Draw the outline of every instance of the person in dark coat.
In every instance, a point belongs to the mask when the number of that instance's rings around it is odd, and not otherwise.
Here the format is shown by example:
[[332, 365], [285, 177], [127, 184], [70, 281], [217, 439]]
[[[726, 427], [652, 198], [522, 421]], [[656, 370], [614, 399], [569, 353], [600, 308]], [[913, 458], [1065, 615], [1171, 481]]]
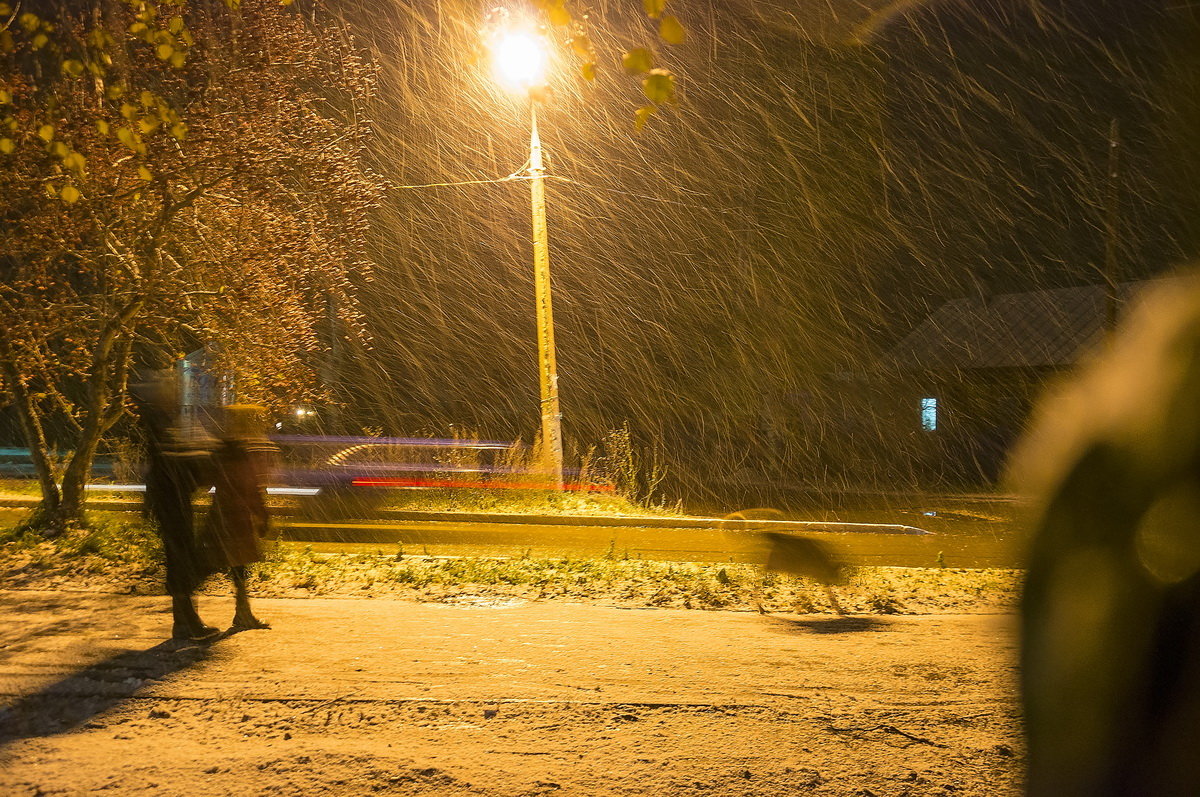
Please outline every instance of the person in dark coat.
[[144, 504], [144, 512], [153, 522], [162, 541], [166, 565], [166, 589], [172, 600], [172, 637], [202, 641], [214, 638], [220, 631], [203, 623], [196, 609], [193, 597], [201, 567], [195, 544], [193, 497], [199, 488], [205, 486], [209, 462], [209, 451], [204, 441], [184, 434], [178, 414], [178, 396], [173, 374], [166, 372], [134, 386], [131, 392], [145, 432], [147, 451]]
[[235, 630], [260, 629], [269, 628], [269, 624], [257, 618], [250, 608], [247, 586], [248, 566], [263, 559], [260, 540], [269, 530], [269, 515], [265, 500], [265, 481], [275, 447], [262, 433], [265, 424], [261, 407], [249, 405], [232, 405], [225, 408], [219, 443], [213, 455], [215, 493], [210, 511], [200, 535], [199, 546], [209, 572], [227, 571], [235, 588], [235, 614], [232, 625]]

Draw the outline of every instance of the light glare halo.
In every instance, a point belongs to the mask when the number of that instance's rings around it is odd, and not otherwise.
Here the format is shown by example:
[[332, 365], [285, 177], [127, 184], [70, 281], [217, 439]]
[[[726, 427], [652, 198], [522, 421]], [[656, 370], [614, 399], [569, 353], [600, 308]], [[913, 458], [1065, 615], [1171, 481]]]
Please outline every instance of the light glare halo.
[[499, 82], [510, 89], [519, 90], [529, 90], [543, 84], [547, 69], [548, 55], [544, 40], [531, 32], [521, 30], [507, 31], [496, 38], [492, 50], [494, 73]]

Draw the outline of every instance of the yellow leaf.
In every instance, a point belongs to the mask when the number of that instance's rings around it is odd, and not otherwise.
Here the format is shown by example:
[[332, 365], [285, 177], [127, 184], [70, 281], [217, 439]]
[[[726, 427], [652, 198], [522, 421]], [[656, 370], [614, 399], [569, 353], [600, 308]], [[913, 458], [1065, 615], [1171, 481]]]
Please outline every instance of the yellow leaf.
[[588, 61], [582, 64], [580, 68], [582, 77], [589, 82], [595, 80], [596, 76], [596, 63]]
[[139, 110], [136, 106], [129, 103], [123, 103], [120, 109], [121, 116], [128, 120], [132, 120], [137, 115]]
[[686, 32], [682, 25], [676, 17], [672, 15], [666, 15], [661, 19], [659, 33], [661, 38], [666, 42], [670, 44], [677, 45], [683, 43], [686, 37]]
[[81, 196], [80, 192], [72, 184], [67, 184], [61, 191], [61, 199], [68, 204], [72, 204], [79, 200]]
[[161, 60], [167, 61], [175, 52], [174, 48], [168, 44], [161, 44], [156, 47], [156, 56]]
[[70, 152], [63, 160], [64, 166], [78, 172], [82, 172], [86, 165], [86, 160], [79, 152]]
[[51, 149], [52, 154], [61, 159], [66, 157], [69, 151], [68, 147], [63, 142], [59, 141], [52, 144]]
[[177, 51], [170, 57], [169, 62], [173, 68], [179, 69], [183, 67], [185, 62], [185, 54], [181, 51]]
[[20, 15], [18, 19], [19, 24], [27, 33], [31, 33], [40, 26], [41, 21], [34, 13], [26, 12]]
[[562, 2], [550, 3], [546, 10], [548, 18], [552, 25], [557, 26], [569, 25], [572, 20], [572, 16]]
[[117, 129], [116, 135], [119, 141], [132, 150], [136, 151], [137, 147], [137, 139], [132, 129], [126, 126], [123, 126]]
[[570, 44], [576, 55], [582, 58], [590, 58], [592, 55], [592, 47], [589, 37], [582, 35], [572, 37]]
[[289, 6], [293, 4], [294, 0], [280, 0], [280, 5], [283, 6]]
[[15, 148], [15, 145], [13, 140], [9, 138], [0, 138], [0, 153], [9, 154], [13, 152]]
[[85, 67], [81, 61], [74, 59], [69, 59], [62, 62], [61, 68], [62, 72], [71, 76], [77, 77], [83, 74]]
[[105, 120], [101, 119], [96, 121], [96, 125], [97, 131], [102, 135], [108, 135], [110, 128], [110, 124]]
[[143, 165], [138, 167], [138, 175], [142, 180], [146, 181], [150, 181], [154, 178], [151, 172], [147, 167]]
[[37, 134], [40, 138], [47, 142], [53, 140], [55, 133], [55, 128], [49, 124], [44, 124], [38, 129]]
[[643, 48], [635, 48], [623, 54], [622, 59], [622, 66], [629, 74], [638, 74], [648, 72], [653, 68], [653, 56], [650, 50]]
[[158, 119], [146, 116], [139, 119], [139, 131], [144, 135], [152, 133], [158, 129], [160, 123]]
[[137, 35], [142, 33], [148, 30], [148, 26], [143, 22], [135, 22], [129, 26], [128, 30], [130, 34]]
[[44, 33], [38, 33], [32, 38], [31, 43], [33, 49], [36, 50], [40, 49], [46, 45], [49, 41], [48, 36]]
[[9, 16], [12, 12], [11, 6], [6, 2], [0, 2], [0, 16]]
[[636, 111], [635, 116], [635, 131], [641, 131], [649, 119], [655, 112], [655, 108], [652, 106], [643, 106]]
[[168, 25], [168, 29], [170, 33], [177, 35], [184, 29], [184, 21], [182, 17], [177, 15], [170, 19]]
[[151, 92], [147, 90], [143, 90], [140, 94], [139, 98], [142, 106], [148, 108], [154, 105], [156, 101], [155, 95]]
[[663, 104], [674, 100], [674, 77], [669, 71], [662, 69], [653, 69], [643, 81], [643, 93], [652, 103]]
[[188, 128], [186, 124], [181, 122], [172, 125], [169, 130], [171, 135], [178, 140], [182, 141], [186, 136]]
[[658, 18], [662, 13], [666, 5], [666, 0], [643, 0], [643, 6], [646, 14], [652, 18]]
[[10, 91], [4, 89], [0, 89], [0, 105], [11, 104], [12, 100], [12, 95]]
[[184, 43], [190, 46], [194, 44], [194, 38], [189, 30], [184, 30], [181, 35], [180, 38]]
[[106, 90], [106, 96], [111, 100], [115, 100], [121, 98], [125, 93], [125, 88], [118, 84], [112, 84]]

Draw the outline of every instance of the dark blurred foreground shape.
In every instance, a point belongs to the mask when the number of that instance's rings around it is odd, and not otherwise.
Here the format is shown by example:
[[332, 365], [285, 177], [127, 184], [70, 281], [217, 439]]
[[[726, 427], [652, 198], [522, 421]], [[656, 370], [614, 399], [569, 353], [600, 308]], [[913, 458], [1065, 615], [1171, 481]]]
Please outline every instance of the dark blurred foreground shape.
[[172, 599], [173, 625], [172, 635], [176, 638], [209, 639], [217, 634], [217, 629], [203, 623], [196, 609], [193, 596], [200, 579], [201, 567], [195, 543], [193, 498], [200, 488], [207, 485], [210, 462], [208, 441], [183, 427], [179, 412], [178, 383], [172, 370], [152, 373], [130, 390], [137, 407], [146, 438], [145, 509], [162, 540], [166, 564], [166, 588]]
[[1115, 795], [1200, 795], [1200, 344], [1200, 272], [1167, 282], [1146, 296], [1101, 357], [1053, 400], [1046, 402], [1013, 466], [1015, 483], [1037, 498], [1037, 519], [1022, 607], [1022, 686], [1029, 744], [1028, 794], [1036, 796]]

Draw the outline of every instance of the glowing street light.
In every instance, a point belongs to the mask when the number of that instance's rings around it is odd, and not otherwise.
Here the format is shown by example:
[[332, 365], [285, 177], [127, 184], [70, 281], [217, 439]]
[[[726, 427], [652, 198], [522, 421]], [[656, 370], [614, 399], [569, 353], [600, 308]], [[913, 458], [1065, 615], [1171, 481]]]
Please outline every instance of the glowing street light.
[[492, 43], [493, 68], [496, 78], [505, 87], [528, 95], [530, 99], [531, 129], [528, 177], [531, 185], [533, 254], [537, 316], [538, 349], [540, 381], [543, 464], [553, 485], [560, 489], [563, 482], [563, 457], [561, 427], [561, 411], [559, 403], [553, 323], [542, 145], [538, 133], [536, 114], [539, 90], [544, 86], [549, 60], [547, 44], [543, 38], [530, 31], [515, 29], [499, 34]]
[[495, 39], [492, 48], [494, 75], [500, 83], [511, 90], [522, 92], [529, 92], [544, 85], [549, 59], [549, 54], [543, 38], [530, 31], [516, 29], [502, 33]]

